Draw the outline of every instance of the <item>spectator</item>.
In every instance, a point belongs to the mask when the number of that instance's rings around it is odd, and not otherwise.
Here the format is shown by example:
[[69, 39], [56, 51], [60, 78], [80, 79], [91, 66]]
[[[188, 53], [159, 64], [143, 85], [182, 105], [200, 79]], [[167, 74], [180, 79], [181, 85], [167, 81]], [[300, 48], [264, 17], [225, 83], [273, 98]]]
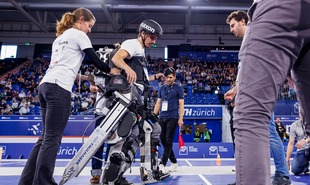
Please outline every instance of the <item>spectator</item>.
[[11, 106], [9, 105], [11, 104], [6, 104], [6, 108], [4, 110], [3, 114], [6, 115], [12, 115], [13, 114], [13, 110]]
[[20, 115], [28, 115], [30, 113], [30, 109], [28, 103], [26, 103], [25, 106], [20, 107], [19, 111]]
[[277, 117], [275, 123], [276, 121], [276, 129], [280, 138], [282, 141], [283, 143], [285, 136], [286, 138], [286, 129], [281, 122], [279, 117]]
[[13, 99], [13, 100], [11, 108], [13, 109], [13, 112], [15, 112], [19, 110], [19, 102], [15, 99]]
[[199, 127], [196, 127], [194, 134], [194, 142], [200, 142], [201, 138], [201, 133]]
[[81, 105], [81, 110], [82, 112], [88, 110], [89, 103], [87, 102], [85, 98], [84, 99]]
[[24, 90], [20, 90], [22, 91], [18, 94], [18, 98], [21, 100], [26, 97], [25, 91]]
[[210, 130], [208, 130], [207, 126], [204, 130], [203, 134], [204, 140], [204, 142], [210, 142], [212, 137], [212, 132], [211, 134]]
[[4, 110], [6, 107], [6, 103], [5, 99], [2, 99], [0, 105], [0, 110]]

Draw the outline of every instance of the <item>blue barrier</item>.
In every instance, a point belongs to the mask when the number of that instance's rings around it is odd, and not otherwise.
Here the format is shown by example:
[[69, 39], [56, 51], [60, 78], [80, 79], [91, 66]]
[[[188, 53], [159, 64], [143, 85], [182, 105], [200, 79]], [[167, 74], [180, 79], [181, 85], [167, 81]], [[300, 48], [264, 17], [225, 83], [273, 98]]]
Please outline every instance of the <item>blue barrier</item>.
[[[216, 158], [218, 153], [223, 158], [233, 158], [233, 147], [232, 143], [187, 143], [179, 150], [178, 143], [174, 143], [173, 147], [175, 154], [177, 158]], [[4, 147], [2, 156], [10, 156], [10, 159], [28, 158], [29, 154], [31, 150], [35, 143], [4, 143], [3, 144], [1, 140], [0, 146]], [[57, 154], [57, 159], [71, 159], [75, 155], [82, 145], [81, 141], [76, 143], [62, 143], [59, 150]], [[162, 154], [163, 148], [159, 148], [160, 153]], [[103, 155], [105, 155], [106, 147], [104, 147]], [[136, 155], [139, 156], [139, 153]]]

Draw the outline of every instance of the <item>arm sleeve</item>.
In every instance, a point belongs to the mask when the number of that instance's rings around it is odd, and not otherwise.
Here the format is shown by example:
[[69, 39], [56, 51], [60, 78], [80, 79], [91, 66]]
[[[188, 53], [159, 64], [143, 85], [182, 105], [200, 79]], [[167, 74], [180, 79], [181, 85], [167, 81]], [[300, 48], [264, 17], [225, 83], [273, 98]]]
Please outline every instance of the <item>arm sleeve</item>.
[[179, 96], [178, 99], [184, 99], [184, 92], [183, 87], [182, 87], [178, 85], [178, 92]]
[[296, 128], [295, 124], [296, 125], [294, 122], [291, 126], [290, 133], [290, 138], [296, 138], [297, 136], [295, 132]]
[[100, 70], [106, 73], [110, 73], [111, 69], [110, 68], [107, 64], [100, 60], [96, 53], [95, 52], [93, 48], [87, 48], [82, 51], [89, 57], [91, 61], [95, 66], [96, 67]]

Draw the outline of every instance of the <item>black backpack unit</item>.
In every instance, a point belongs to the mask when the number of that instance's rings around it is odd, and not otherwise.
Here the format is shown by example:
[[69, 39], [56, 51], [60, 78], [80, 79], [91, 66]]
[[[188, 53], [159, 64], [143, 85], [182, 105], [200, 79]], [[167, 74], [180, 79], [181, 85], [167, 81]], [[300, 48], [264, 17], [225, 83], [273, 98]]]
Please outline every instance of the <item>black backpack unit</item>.
[[[102, 91], [106, 93], [107, 96], [112, 94], [112, 92], [117, 91], [124, 93], [130, 91], [129, 84], [125, 76], [121, 75], [110, 76], [96, 68], [95, 68], [94, 72], [94, 76], [98, 78], [105, 78], [104, 87], [103, 84], [97, 84], [97, 85]], [[121, 47], [114, 49], [106, 47], [102, 48], [101, 48], [97, 51], [96, 52], [100, 59], [105, 63], [111, 68], [116, 67], [112, 61], [112, 59], [115, 54], [119, 49]]]
[[[98, 56], [104, 63], [108, 64], [110, 68], [112, 68], [116, 66], [113, 64], [112, 59], [115, 54], [119, 49], [119, 48], [114, 49], [112, 48], [105, 47], [103, 48], [99, 48], [98, 52], [97, 50], [96, 52]], [[95, 76], [106, 76], [106, 74], [99, 70], [100, 69], [95, 68], [94, 73]]]

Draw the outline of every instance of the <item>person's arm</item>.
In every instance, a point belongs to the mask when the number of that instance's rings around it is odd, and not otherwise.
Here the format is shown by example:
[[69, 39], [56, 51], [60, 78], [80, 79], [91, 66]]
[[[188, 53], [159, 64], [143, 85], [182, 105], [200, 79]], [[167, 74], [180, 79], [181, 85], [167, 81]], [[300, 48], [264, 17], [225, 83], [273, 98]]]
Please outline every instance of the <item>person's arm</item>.
[[179, 126], [182, 126], [183, 124], [184, 108], [184, 99], [179, 99], [179, 118], [178, 122]]
[[91, 83], [90, 88], [90, 92], [91, 92], [95, 93], [100, 91], [100, 90], [96, 85], [92, 85]]
[[123, 49], [119, 49], [117, 53], [113, 56], [112, 61], [116, 67], [120, 68], [121, 69], [125, 70], [125, 71], [127, 75], [127, 79], [129, 83], [133, 83], [135, 82], [137, 77], [135, 72], [128, 66], [124, 60], [125, 59], [128, 57], [129, 57], [129, 53], [125, 50]]
[[154, 107], [154, 111], [153, 111], [155, 115], [158, 115], [160, 110], [161, 104], [161, 98], [158, 98]]
[[239, 83], [235, 82], [236, 83], [234, 87], [225, 93], [224, 98], [225, 100], [232, 101], [235, 96], [237, 92], [238, 84]]
[[95, 52], [93, 48], [87, 48], [82, 51], [89, 57], [91, 61], [95, 66], [96, 67], [100, 70], [106, 73], [110, 73], [111, 71], [111, 69], [107, 64], [100, 60], [98, 56]]
[[286, 164], [287, 163], [288, 170], [290, 170], [290, 158], [294, 147], [294, 143], [295, 137], [290, 137], [287, 147]]
[[162, 73], [157, 73], [157, 74], [150, 76], [149, 75], [149, 80], [152, 81], [157, 80], [163, 76], [165, 75]]

